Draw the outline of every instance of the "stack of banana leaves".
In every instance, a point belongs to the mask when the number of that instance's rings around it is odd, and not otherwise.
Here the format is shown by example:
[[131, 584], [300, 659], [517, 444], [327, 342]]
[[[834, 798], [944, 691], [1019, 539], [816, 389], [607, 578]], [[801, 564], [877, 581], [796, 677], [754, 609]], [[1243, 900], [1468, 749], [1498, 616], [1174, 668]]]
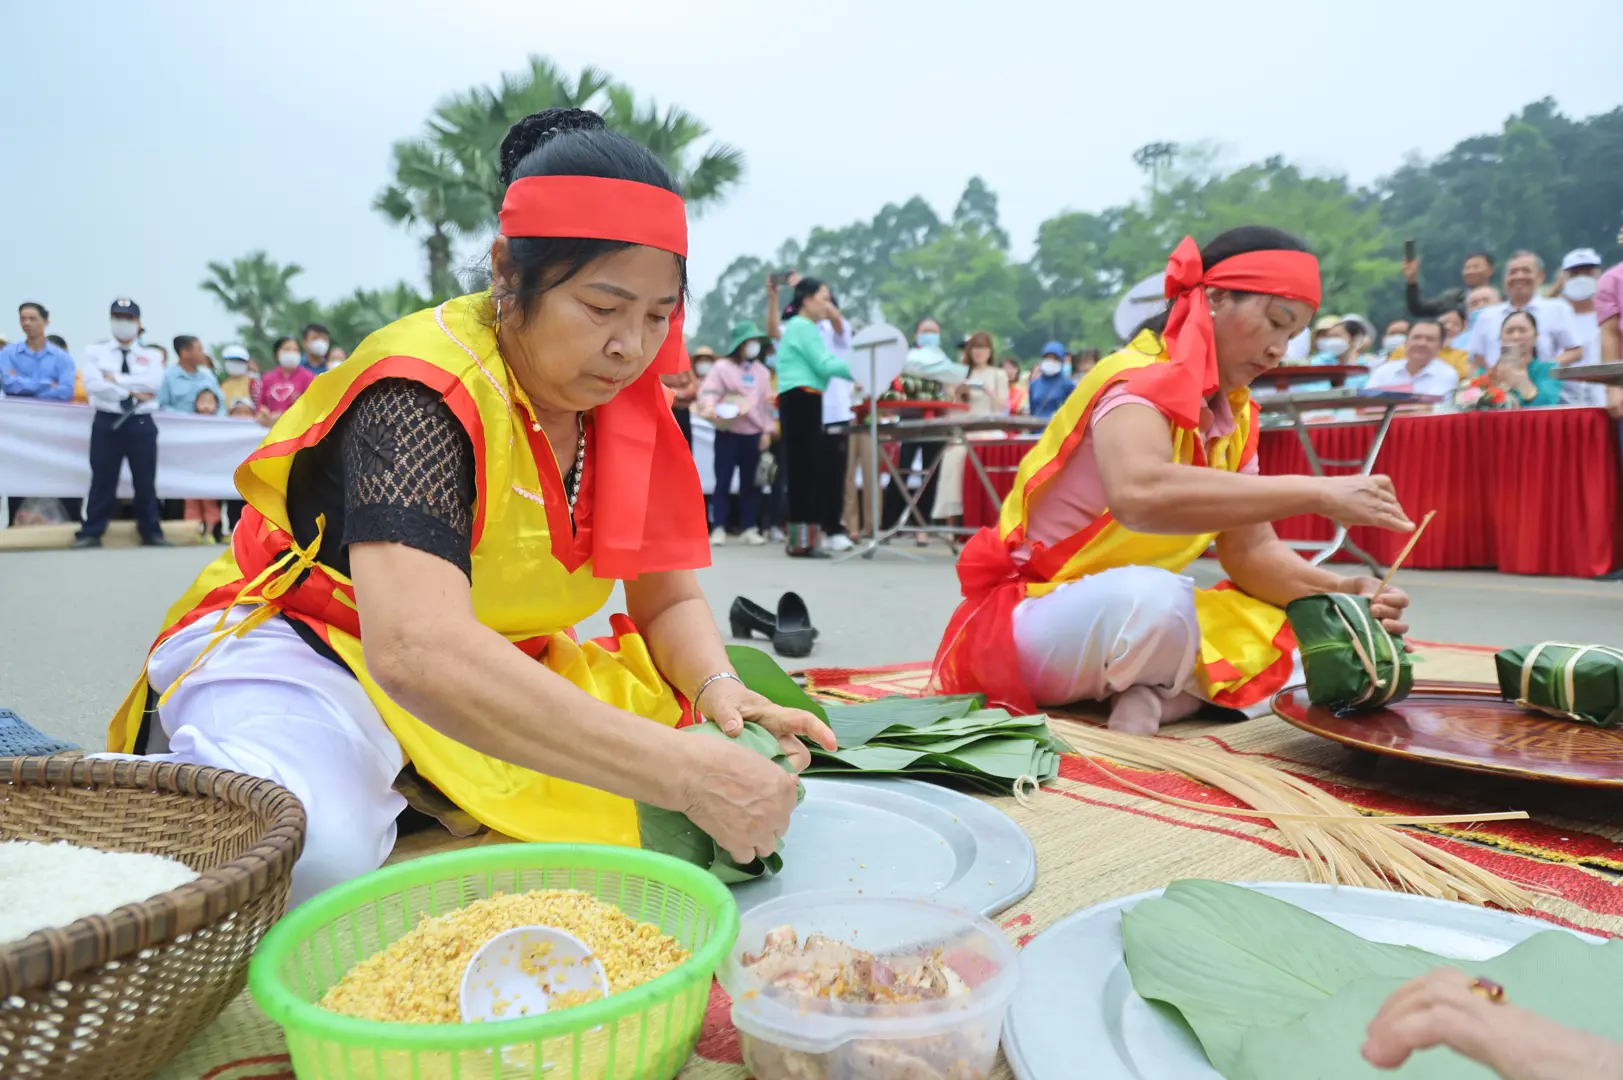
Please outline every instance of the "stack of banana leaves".
[[928, 781], [995, 794], [1009, 794], [1020, 784], [1045, 783], [1058, 777], [1059, 755], [1070, 748], [1050, 732], [1045, 715], [1015, 716], [1002, 709], [989, 709], [980, 695], [915, 698], [896, 696], [854, 705], [822, 705], [810, 698], [769, 656], [751, 647], [731, 646], [728, 654], [747, 686], [781, 705], [808, 710], [826, 721], [837, 736], [839, 749], [831, 752], [812, 745], [812, 762], [802, 776], [897, 776]]

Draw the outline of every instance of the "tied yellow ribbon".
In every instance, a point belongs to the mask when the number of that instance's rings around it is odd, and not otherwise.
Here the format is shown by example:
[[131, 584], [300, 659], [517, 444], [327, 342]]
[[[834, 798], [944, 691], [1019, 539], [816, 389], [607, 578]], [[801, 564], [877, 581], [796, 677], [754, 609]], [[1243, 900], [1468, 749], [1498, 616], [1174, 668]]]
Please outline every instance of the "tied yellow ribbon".
[[[205, 646], [191, 663], [158, 698], [158, 705], [162, 706], [185, 679], [201, 667], [216, 647], [232, 636], [239, 638], [270, 619], [280, 610], [276, 601], [286, 594], [306, 571], [314, 567], [320, 549], [325, 527], [325, 514], [316, 517], [316, 532], [308, 547], [302, 547], [290, 539], [290, 547], [243, 586], [231, 603], [222, 610]], [[252, 604], [255, 609], [234, 626], [226, 626], [228, 618], [234, 607]]]

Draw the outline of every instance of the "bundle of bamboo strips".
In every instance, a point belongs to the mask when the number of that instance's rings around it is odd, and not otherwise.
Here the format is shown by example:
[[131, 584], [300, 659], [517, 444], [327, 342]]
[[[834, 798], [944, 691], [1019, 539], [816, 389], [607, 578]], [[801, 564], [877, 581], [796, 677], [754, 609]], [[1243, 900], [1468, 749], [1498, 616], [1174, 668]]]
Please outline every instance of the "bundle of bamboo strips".
[[[1082, 725], [1067, 725], [1063, 736], [1090, 765], [1124, 787], [1166, 803], [1215, 814], [1270, 820], [1307, 864], [1312, 881], [1385, 889], [1518, 911], [1532, 907], [1532, 894], [1526, 889], [1394, 827], [1398, 825], [1461, 823], [1527, 818], [1525, 811], [1410, 817], [1370, 817], [1298, 777], [1251, 760], [1174, 739], [1128, 735]], [[1132, 782], [1098, 761], [1103, 756], [1132, 768], [1176, 772], [1230, 794], [1252, 810], [1212, 806], [1159, 793]]]

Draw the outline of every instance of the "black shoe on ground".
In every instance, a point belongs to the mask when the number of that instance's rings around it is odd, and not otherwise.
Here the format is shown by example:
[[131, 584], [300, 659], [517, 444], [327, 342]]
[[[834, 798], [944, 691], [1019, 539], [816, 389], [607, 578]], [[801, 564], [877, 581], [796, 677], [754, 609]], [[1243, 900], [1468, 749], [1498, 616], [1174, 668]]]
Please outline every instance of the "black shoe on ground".
[[762, 606], [742, 596], [735, 598], [729, 613], [729, 622], [732, 636], [737, 639], [749, 640], [755, 632], [769, 639], [776, 629], [776, 617]]
[[98, 536], [79, 535], [75, 537], [72, 545], [74, 549], [89, 549], [102, 547], [102, 538]]
[[140, 542], [140, 546], [145, 547], [170, 547], [175, 546], [165, 537], [161, 535], [154, 537], [143, 537]]
[[810, 654], [816, 635], [804, 601], [795, 592], [787, 592], [780, 598], [772, 641], [774, 650], [782, 656], [800, 658]]

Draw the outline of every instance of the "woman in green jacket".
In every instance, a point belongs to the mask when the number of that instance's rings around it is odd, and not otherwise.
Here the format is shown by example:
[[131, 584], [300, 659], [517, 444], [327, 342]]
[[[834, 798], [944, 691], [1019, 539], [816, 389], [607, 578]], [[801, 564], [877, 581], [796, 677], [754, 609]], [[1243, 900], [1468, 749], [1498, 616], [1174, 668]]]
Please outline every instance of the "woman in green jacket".
[[822, 394], [831, 378], [853, 378], [847, 364], [829, 349], [817, 324], [824, 319], [837, 323], [842, 318], [830, 297], [829, 287], [818, 279], [802, 278], [795, 286], [776, 351], [778, 405], [788, 486], [788, 555], [813, 558], [820, 553], [817, 523], [844, 483], [844, 470], [833, 468], [822, 452], [826, 438], [822, 420]]

